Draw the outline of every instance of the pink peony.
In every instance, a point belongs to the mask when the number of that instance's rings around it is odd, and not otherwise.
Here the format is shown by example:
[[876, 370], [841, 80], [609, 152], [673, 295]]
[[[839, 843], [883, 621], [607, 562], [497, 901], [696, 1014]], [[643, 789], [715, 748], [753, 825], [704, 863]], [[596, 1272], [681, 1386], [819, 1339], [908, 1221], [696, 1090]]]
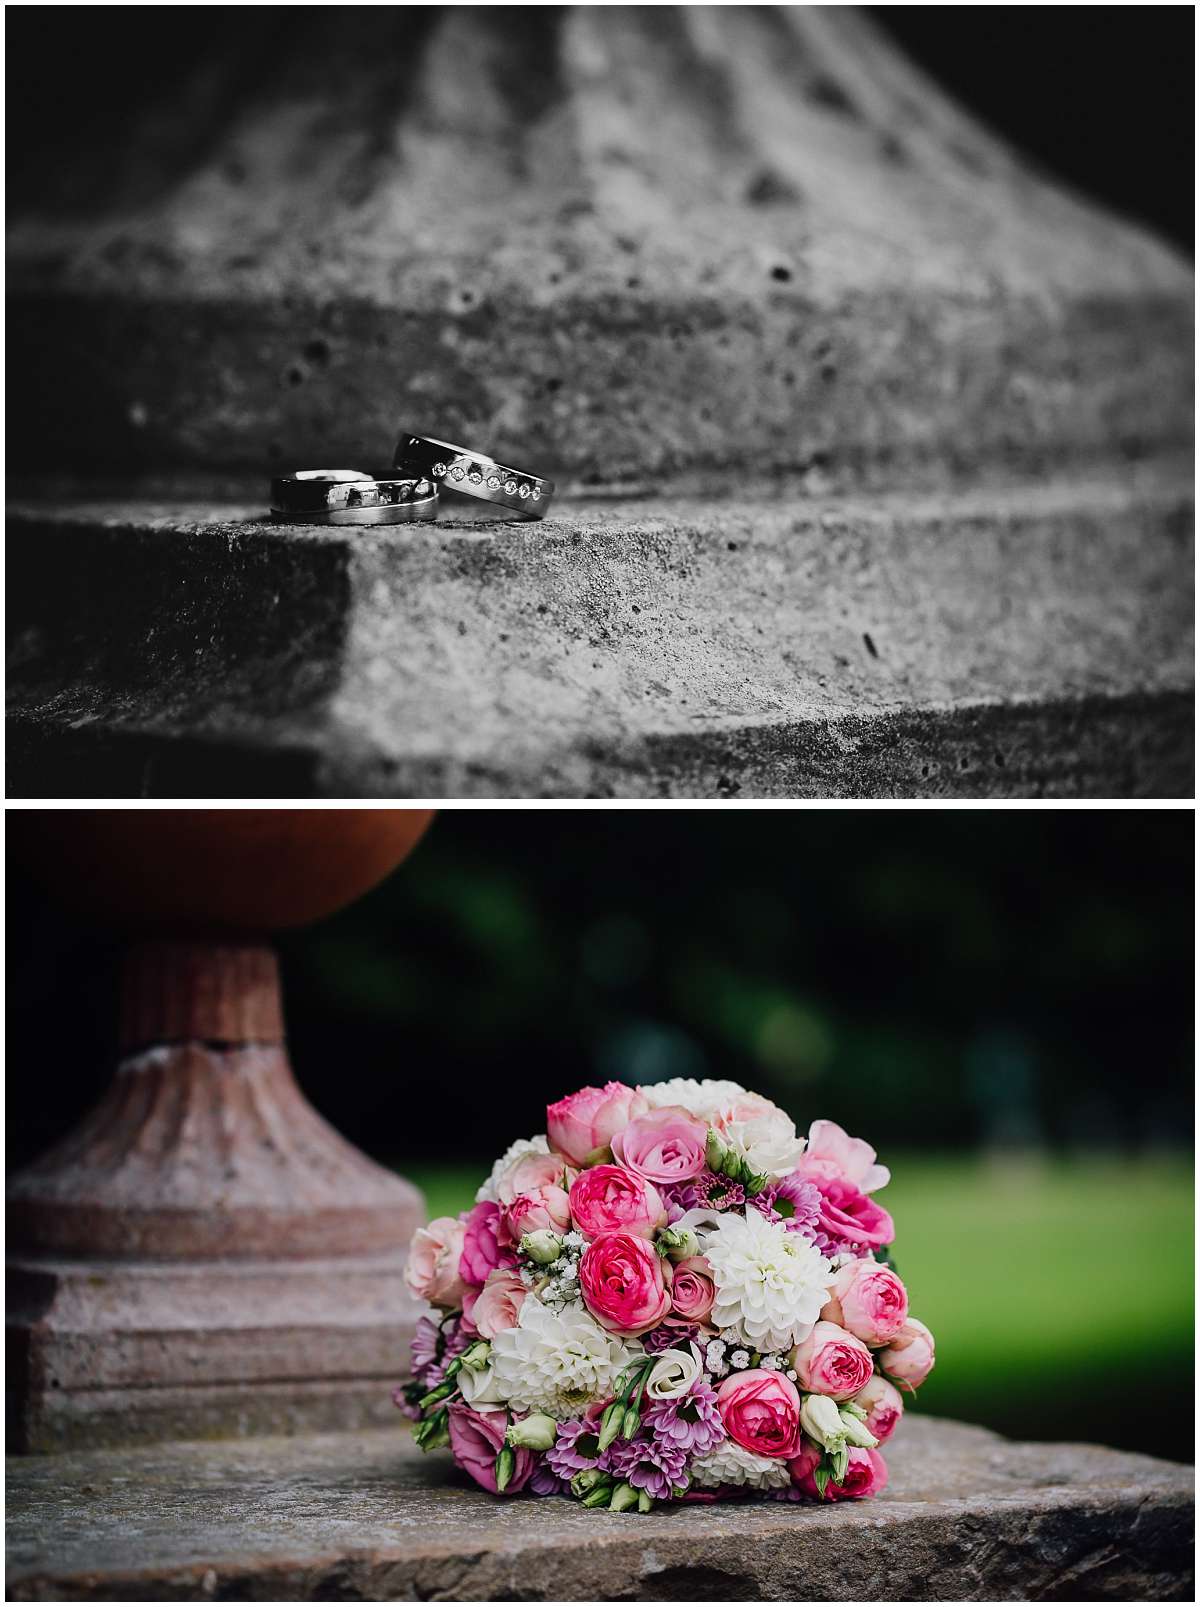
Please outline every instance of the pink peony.
[[717, 1388], [717, 1403], [727, 1432], [732, 1439], [746, 1450], [765, 1457], [794, 1457], [801, 1442], [800, 1418], [800, 1398], [794, 1383], [774, 1370], [755, 1368], [730, 1375]]
[[601, 1234], [584, 1252], [580, 1260], [578, 1275], [584, 1302], [596, 1321], [607, 1330], [623, 1337], [636, 1337], [656, 1325], [670, 1311], [671, 1301], [665, 1282], [663, 1262], [653, 1247], [643, 1238], [627, 1232]]
[[838, 1401], [849, 1400], [866, 1386], [873, 1373], [873, 1355], [863, 1342], [836, 1324], [823, 1320], [817, 1322], [808, 1338], [794, 1348], [791, 1359], [800, 1387], [807, 1391], [828, 1396]]
[[546, 1184], [518, 1196], [503, 1208], [499, 1231], [500, 1242], [505, 1245], [517, 1245], [523, 1234], [545, 1229], [557, 1233], [564, 1233], [569, 1230], [571, 1223], [569, 1196], [563, 1189], [551, 1184]]
[[534, 1192], [539, 1188], [548, 1186], [568, 1188], [575, 1174], [563, 1165], [562, 1157], [535, 1153], [526, 1155], [514, 1163], [500, 1178], [497, 1185], [497, 1197], [502, 1206], [509, 1205], [521, 1194]]
[[468, 1314], [480, 1337], [491, 1341], [499, 1332], [516, 1326], [520, 1308], [529, 1291], [516, 1271], [499, 1269], [490, 1274], [482, 1289], [471, 1296], [471, 1309]]
[[853, 1402], [866, 1412], [866, 1428], [882, 1443], [889, 1439], [898, 1425], [904, 1410], [902, 1397], [893, 1384], [879, 1374], [874, 1374], [864, 1389], [855, 1398]]
[[[508, 1412], [502, 1408], [495, 1410], [476, 1410], [457, 1401], [449, 1406], [448, 1424], [451, 1450], [456, 1464], [464, 1469], [480, 1486], [491, 1493], [496, 1494], [495, 1459], [503, 1445], [508, 1421]], [[514, 1494], [524, 1487], [533, 1472], [536, 1461], [534, 1453], [524, 1448], [515, 1450], [515, 1469], [504, 1493]]]
[[464, 1239], [460, 1262], [460, 1275], [465, 1283], [476, 1288], [482, 1287], [491, 1272], [498, 1267], [515, 1266], [515, 1258], [511, 1252], [500, 1247], [497, 1236], [500, 1225], [501, 1210], [494, 1202], [480, 1202], [468, 1213], [464, 1226]]
[[813, 1175], [808, 1178], [819, 1190], [821, 1197], [817, 1229], [837, 1244], [849, 1244], [870, 1249], [879, 1248], [891, 1243], [896, 1235], [891, 1215], [853, 1184], [841, 1178]]
[[870, 1346], [883, 1345], [899, 1332], [907, 1315], [908, 1304], [905, 1286], [892, 1270], [868, 1258], [851, 1262], [840, 1270], [831, 1288], [830, 1298], [821, 1313], [822, 1319], [840, 1325]]
[[887, 1347], [879, 1353], [879, 1367], [903, 1391], [914, 1392], [926, 1378], [934, 1365], [935, 1351], [933, 1336], [925, 1325], [910, 1316]]
[[819, 1177], [840, 1178], [856, 1186], [861, 1193], [868, 1194], [886, 1185], [891, 1178], [888, 1168], [876, 1164], [876, 1151], [862, 1139], [851, 1138], [836, 1122], [817, 1119], [810, 1127], [807, 1148], [797, 1168], [800, 1174], [815, 1180]]
[[577, 1166], [589, 1166], [607, 1158], [614, 1135], [628, 1124], [630, 1120], [647, 1109], [646, 1098], [640, 1091], [618, 1082], [609, 1082], [602, 1088], [587, 1087], [547, 1107], [547, 1134], [550, 1146]]
[[571, 1216], [577, 1229], [590, 1239], [609, 1231], [626, 1231], [648, 1239], [667, 1222], [667, 1212], [662, 1198], [653, 1184], [622, 1166], [598, 1165], [581, 1173], [571, 1187], [569, 1199]]
[[704, 1170], [708, 1129], [706, 1124], [681, 1106], [662, 1106], [636, 1118], [613, 1138], [613, 1153], [616, 1160], [633, 1171], [655, 1183], [672, 1184], [686, 1182]]
[[414, 1233], [405, 1270], [405, 1282], [415, 1295], [445, 1309], [458, 1309], [461, 1305], [465, 1287], [459, 1270], [464, 1243], [464, 1223], [456, 1218], [444, 1217], [436, 1219]]
[[708, 1317], [715, 1298], [715, 1286], [710, 1265], [703, 1256], [694, 1256], [675, 1265], [671, 1292], [673, 1314], [692, 1322], [704, 1322]]

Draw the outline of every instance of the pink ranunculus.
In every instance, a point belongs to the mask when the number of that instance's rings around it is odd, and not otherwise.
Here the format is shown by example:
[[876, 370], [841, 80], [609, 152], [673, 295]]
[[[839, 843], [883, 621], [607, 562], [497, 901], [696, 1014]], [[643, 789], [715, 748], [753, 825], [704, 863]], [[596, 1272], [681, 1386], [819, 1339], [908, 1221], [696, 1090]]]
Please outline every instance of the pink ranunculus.
[[566, 1191], [552, 1184], [546, 1184], [518, 1196], [503, 1208], [498, 1236], [504, 1245], [517, 1245], [523, 1234], [545, 1229], [557, 1233], [565, 1233], [571, 1226], [569, 1197]]
[[546, 1185], [569, 1189], [574, 1173], [565, 1168], [561, 1156], [532, 1153], [524, 1156], [514, 1163], [500, 1178], [497, 1185], [497, 1197], [502, 1206], [509, 1205], [521, 1194], [533, 1192]]
[[635, 1118], [613, 1138], [613, 1155], [619, 1163], [655, 1183], [683, 1183], [697, 1176], [704, 1169], [708, 1129], [706, 1123], [679, 1106], [661, 1106]]
[[464, 1239], [460, 1262], [460, 1275], [465, 1283], [476, 1288], [482, 1287], [491, 1272], [498, 1267], [510, 1267], [516, 1265], [516, 1259], [512, 1252], [501, 1247], [497, 1239], [501, 1214], [500, 1208], [493, 1202], [485, 1201], [474, 1206], [467, 1216], [464, 1226]]
[[828, 1396], [838, 1401], [849, 1400], [866, 1386], [873, 1372], [873, 1357], [865, 1343], [836, 1324], [822, 1320], [816, 1323], [810, 1336], [795, 1347], [791, 1359], [800, 1387], [807, 1391]]
[[859, 1499], [878, 1494], [887, 1486], [888, 1472], [886, 1461], [877, 1450], [851, 1447], [848, 1452], [848, 1465], [845, 1477], [839, 1482], [831, 1481], [827, 1489], [828, 1496], [834, 1500]]
[[457, 1218], [443, 1217], [434, 1220], [425, 1227], [417, 1229], [411, 1242], [405, 1273], [406, 1284], [415, 1295], [447, 1310], [458, 1309], [461, 1305], [465, 1287], [459, 1270], [464, 1242], [464, 1223]]
[[654, 1326], [670, 1311], [671, 1299], [666, 1283], [669, 1267], [648, 1241], [630, 1232], [616, 1232], [601, 1235], [588, 1246], [580, 1259], [578, 1276], [584, 1302], [596, 1321], [607, 1330], [622, 1337], [637, 1337]]
[[[495, 1410], [477, 1410], [459, 1402], [449, 1405], [448, 1427], [453, 1458], [480, 1486], [491, 1493], [496, 1494], [495, 1459], [503, 1445], [508, 1421], [508, 1412], [502, 1408]], [[537, 1462], [533, 1452], [522, 1448], [514, 1450], [515, 1462], [514, 1471], [504, 1493], [508, 1495], [517, 1493], [528, 1481]]]
[[822, 1459], [823, 1450], [807, 1437], [802, 1435], [797, 1455], [787, 1461], [794, 1486], [813, 1499], [821, 1499], [814, 1478], [815, 1472]]
[[516, 1271], [499, 1269], [490, 1274], [482, 1289], [474, 1295], [470, 1318], [481, 1338], [491, 1340], [500, 1332], [516, 1326], [520, 1308], [529, 1291]]
[[888, 1184], [891, 1175], [887, 1168], [876, 1164], [876, 1151], [863, 1140], [851, 1137], [835, 1122], [817, 1119], [810, 1127], [807, 1148], [797, 1168], [800, 1175], [816, 1180], [820, 1177], [841, 1177], [866, 1195]]
[[852, 1183], [842, 1178], [811, 1174], [805, 1179], [814, 1184], [821, 1195], [818, 1225], [831, 1239], [872, 1249], [890, 1244], [895, 1238], [894, 1224], [890, 1214]]
[[695, 1256], [676, 1264], [671, 1291], [673, 1313], [692, 1322], [703, 1322], [708, 1319], [715, 1297], [715, 1286], [711, 1268], [704, 1256]]
[[590, 1239], [604, 1232], [626, 1231], [651, 1239], [656, 1230], [667, 1224], [667, 1211], [662, 1198], [653, 1184], [622, 1166], [601, 1164], [581, 1172], [572, 1185], [569, 1196], [571, 1217], [577, 1229]]
[[879, 1374], [874, 1374], [866, 1386], [854, 1399], [854, 1403], [867, 1413], [865, 1424], [868, 1430], [882, 1443], [889, 1439], [898, 1425], [904, 1410], [902, 1397], [893, 1384]]
[[870, 1346], [882, 1346], [898, 1333], [907, 1315], [908, 1301], [904, 1284], [890, 1268], [867, 1258], [853, 1261], [840, 1269], [831, 1288], [830, 1298], [821, 1313], [822, 1319], [840, 1325]]
[[635, 1117], [647, 1109], [647, 1101], [641, 1091], [612, 1080], [602, 1088], [586, 1087], [547, 1107], [547, 1134], [550, 1146], [577, 1166], [589, 1166], [606, 1159], [614, 1136]]
[[880, 1370], [903, 1391], [911, 1393], [922, 1384], [934, 1365], [935, 1349], [933, 1336], [925, 1325], [909, 1316], [898, 1333], [878, 1356]]
[[750, 1452], [767, 1457], [791, 1458], [795, 1456], [801, 1441], [800, 1417], [801, 1401], [795, 1385], [779, 1372], [761, 1367], [731, 1374], [717, 1388], [717, 1403], [726, 1431], [735, 1442]]

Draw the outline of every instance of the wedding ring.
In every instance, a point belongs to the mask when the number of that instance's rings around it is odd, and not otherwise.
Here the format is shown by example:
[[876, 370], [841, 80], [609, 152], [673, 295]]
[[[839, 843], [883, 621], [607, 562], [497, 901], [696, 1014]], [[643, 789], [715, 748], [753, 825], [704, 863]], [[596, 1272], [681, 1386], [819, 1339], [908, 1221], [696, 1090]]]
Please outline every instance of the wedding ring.
[[488, 456], [437, 439], [401, 434], [394, 456], [394, 467], [407, 472], [420, 472], [428, 476], [439, 486], [502, 506], [528, 518], [540, 519], [546, 515], [554, 490], [554, 482], [498, 463]]
[[381, 524], [434, 518], [439, 500], [437, 484], [424, 476], [377, 479], [360, 471], [319, 469], [302, 471], [272, 480], [270, 513], [276, 521], [298, 523]]

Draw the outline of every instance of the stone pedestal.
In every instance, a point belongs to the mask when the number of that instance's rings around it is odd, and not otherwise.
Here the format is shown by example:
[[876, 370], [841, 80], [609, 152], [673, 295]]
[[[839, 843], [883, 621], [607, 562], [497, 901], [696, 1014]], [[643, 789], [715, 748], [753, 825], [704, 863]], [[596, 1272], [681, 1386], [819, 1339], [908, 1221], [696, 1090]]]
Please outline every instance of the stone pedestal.
[[[392, 1386], [406, 1365], [407, 1341], [418, 1310], [402, 1279], [407, 1244], [424, 1211], [418, 1190], [355, 1150], [306, 1102], [288, 1064], [275, 953], [260, 939], [197, 935], [131, 941], [124, 960], [119, 1063], [110, 1089], [82, 1124], [8, 1185], [7, 1352], [10, 1445], [25, 1450], [386, 1422]], [[28, 853], [36, 842], [46, 879], [70, 881], [74, 864], [107, 855], [85, 894], [115, 918], [205, 927], [309, 919], [360, 892], [408, 851], [428, 816], [387, 810], [356, 825], [279, 810], [276, 818], [212, 814], [25, 817], [11, 835]], [[173, 879], [163, 867], [188, 844], [193, 854]]]
[[819, 1506], [772, 1503], [677, 1507], [644, 1515], [587, 1512], [571, 1500], [524, 1495], [498, 1502], [452, 1470], [448, 1454], [417, 1452], [406, 1430], [258, 1440], [233, 1446], [185, 1444], [119, 1453], [83, 1453], [11, 1462], [7, 1479], [8, 1595], [11, 1600], [765, 1601], [1193, 1601], [1194, 1480], [1192, 1468], [1095, 1446], [1011, 1443], [984, 1430], [910, 1415], [886, 1450], [891, 1480], [881, 1499]]

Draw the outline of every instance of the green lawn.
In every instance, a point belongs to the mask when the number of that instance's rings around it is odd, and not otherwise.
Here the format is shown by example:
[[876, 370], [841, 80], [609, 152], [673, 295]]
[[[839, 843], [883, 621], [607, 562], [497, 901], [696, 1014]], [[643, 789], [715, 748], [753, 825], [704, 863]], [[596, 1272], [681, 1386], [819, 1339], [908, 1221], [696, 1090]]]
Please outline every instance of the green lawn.
[[[1012, 1434], [1103, 1441], [1190, 1460], [1193, 1386], [1193, 1188], [1191, 1166], [1180, 1158], [993, 1163], [919, 1155], [888, 1156], [894, 1180], [880, 1197], [897, 1221], [896, 1264], [909, 1289], [913, 1312], [934, 1331], [938, 1344], [938, 1366], [920, 1394], [918, 1409], [980, 1421]], [[454, 1213], [468, 1205], [486, 1168], [438, 1168], [412, 1163], [401, 1168], [425, 1190], [431, 1215]]]

